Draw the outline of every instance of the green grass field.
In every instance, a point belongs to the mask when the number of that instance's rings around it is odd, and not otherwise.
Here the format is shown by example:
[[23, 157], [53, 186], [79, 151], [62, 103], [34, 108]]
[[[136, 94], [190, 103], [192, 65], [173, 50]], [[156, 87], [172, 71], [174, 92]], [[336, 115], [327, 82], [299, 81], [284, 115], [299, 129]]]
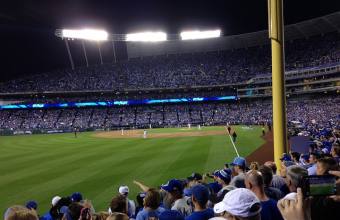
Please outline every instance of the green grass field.
[[[13, 136], [0, 136], [0, 211], [4, 210], [11, 205], [22, 204], [26, 201], [32, 199], [39, 202], [39, 213], [43, 213], [49, 209], [51, 198], [56, 195], [65, 196], [77, 191], [82, 192], [84, 196], [92, 201], [96, 210], [106, 210], [111, 199], [117, 192], [118, 186], [124, 184], [129, 186], [133, 198], [139, 190], [131, 181], [138, 180], [148, 185], [157, 187], [171, 178], [185, 178], [193, 172], [209, 172], [222, 167], [225, 162], [230, 162], [236, 155], [228, 137], [224, 135], [193, 137], [161, 138], [152, 138], [144, 139], [140, 138], [118, 139], [96, 138], [93, 132], [79, 134], [77, 139], [72, 133], [63, 134]], [[235, 128], [238, 135], [237, 146], [241, 156], [247, 156], [265, 142], [261, 137], [261, 127], [256, 127], [252, 130], [246, 130], [239, 126]], [[186, 132], [177, 128], [168, 129], [151, 129], [148, 133], [173, 132]], [[226, 128], [220, 127], [205, 127], [201, 130], [221, 130]], [[190, 131], [198, 131], [196, 127]]]

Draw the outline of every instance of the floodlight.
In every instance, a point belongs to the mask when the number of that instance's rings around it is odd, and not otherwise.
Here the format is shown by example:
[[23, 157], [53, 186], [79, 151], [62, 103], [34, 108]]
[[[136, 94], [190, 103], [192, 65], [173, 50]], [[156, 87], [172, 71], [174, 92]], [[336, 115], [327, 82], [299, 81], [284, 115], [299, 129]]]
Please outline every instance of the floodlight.
[[215, 38], [220, 37], [221, 33], [221, 30], [212, 30], [210, 31], [187, 31], [181, 32], [181, 39], [184, 40], [193, 40], [198, 39]]
[[75, 30], [67, 29], [63, 29], [62, 32], [62, 36], [63, 38], [80, 39], [90, 40], [99, 41], [104, 41], [108, 39], [108, 34], [106, 31], [102, 30], [89, 29]]
[[128, 34], [126, 36], [126, 41], [136, 41], [153, 42], [166, 41], [167, 39], [167, 34], [163, 32], [140, 32], [142, 33], [138, 33]]

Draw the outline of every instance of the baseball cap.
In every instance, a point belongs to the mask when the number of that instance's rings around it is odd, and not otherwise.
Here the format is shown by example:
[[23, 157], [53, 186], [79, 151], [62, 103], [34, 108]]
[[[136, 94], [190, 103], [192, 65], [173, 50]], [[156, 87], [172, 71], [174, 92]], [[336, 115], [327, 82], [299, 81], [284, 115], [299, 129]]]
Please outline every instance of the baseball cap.
[[[226, 194], [221, 202], [216, 204], [214, 207], [214, 212], [219, 214], [225, 211], [235, 216], [243, 217], [244, 218], [253, 216], [261, 212], [261, 205], [259, 200], [253, 192], [248, 189], [244, 188], [239, 188], [231, 191]], [[255, 206], [253, 205], [258, 204]]]
[[235, 157], [233, 161], [230, 165], [235, 166], [239, 166], [246, 167], [246, 162], [245, 158], [241, 157]]
[[31, 209], [35, 209], [36, 210], [38, 206], [37, 202], [32, 200], [30, 202], [29, 200], [26, 204], [26, 208]]
[[184, 220], [184, 218], [181, 213], [175, 210], [167, 210], [163, 212], [159, 215], [159, 220]]
[[231, 175], [232, 173], [230, 169], [223, 169], [219, 171], [216, 175], [217, 177], [221, 179], [225, 182], [230, 182], [231, 178]]
[[129, 189], [128, 186], [120, 186], [119, 188], [119, 192], [121, 195], [125, 195], [129, 193]]
[[187, 180], [191, 181], [194, 180], [202, 180], [202, 175], [201, 175], [198, 173], [192, 173], [192, 175], [188, 177], [187, 176]]
[[282, 161], [291, 161], [291, 158], [289, 154], [283, 153], [282, 157], [279, 159]]
[[181, 181], [177, 179], [172, 179], [166, 184], [161, 186], [162, 189], [168, 192], [172, 192], [176, 190], [181, 191], [183, 190], [183, 185]]
[[199, 184], [192, 187], [192, 196], [198, 201], [203, 202], [201, 203], [206, 203], [209, 199], [209, 192], [208, 188], [203, 185]]
[[71, 195], [71, 200], [74, 202], [78, 202], [82, 200], [83, 200], [82, 194], [78, 192], [76, 192]]
[[60, 196], [56, 196], [52, 198], [51, 202], [52, 206], [54, 206], [58, 203], [61, 198]]
[[292, 161], [283, 161], [282, 165], [283, 164], [286, 168], [287, 167], [294, 165], [297, 165]]

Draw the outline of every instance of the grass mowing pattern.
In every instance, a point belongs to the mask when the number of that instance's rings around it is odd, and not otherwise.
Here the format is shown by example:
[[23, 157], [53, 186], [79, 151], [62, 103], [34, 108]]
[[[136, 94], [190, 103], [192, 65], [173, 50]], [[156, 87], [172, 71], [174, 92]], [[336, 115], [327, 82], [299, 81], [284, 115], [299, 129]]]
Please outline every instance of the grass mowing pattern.
[[[31, 199], [38, 201], [40, 214], [46, 212], [50, 205], [51, 198], [56, 195], [66, 196], [76, 191], [82, 192], [85, 197], [91, 199], [96, 210], [106, 210], [111, 199], [117, 192], [119, 185], [125, 184], [130, 187], [131, 198], [134, 198], [139, 189], [133, 185], [132, 181], [136, 179], [150, 186], [159, 186], [171, 178], [185, 178], [193, 172], [206, 173], [222, 167], [224, 162], [230, 162], [236, 155], [228, 136], [222, 135], [195, 137], [164, 138], [144, 139], [140, 138], [120, 139], [95, 138], [92, 133], [81, 133], [75, 139], [73, 133], [63, 134], [14, 136], [0, 137], [0, 208], [2, 212], [8, 207], [15, 204], [22, 204]], [[262, 128], [256, 127], [251, 130], [242, 129], [241, 126], [234, 126], [238, 135], [236, 145], [241, 156], [246, 156], [263, 144], [264, 140], [260, 138]], [[153, 129], [148, 132], [163, 133], [186, 131], [175, 128]], [[224, 127], [205, 127], [201, 130], [218, 130], [225, 129]], [[191, 131], [198, 130], [194, 126]]]

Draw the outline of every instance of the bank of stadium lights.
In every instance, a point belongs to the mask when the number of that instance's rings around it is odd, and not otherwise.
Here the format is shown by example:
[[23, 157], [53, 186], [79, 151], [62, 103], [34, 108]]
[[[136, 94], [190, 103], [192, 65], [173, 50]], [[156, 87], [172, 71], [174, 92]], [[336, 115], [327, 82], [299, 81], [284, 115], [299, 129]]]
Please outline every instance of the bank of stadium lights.
[[137, 33], [127, 34], [126, 37], [126, 41], [134, 41], [151, 42], [155, 42], [166, 41], [167, 39], [167, 34], [163, 32], [140, 32], [142, 33]]
[[180, 35], [182, 40], [190, 40], [203, 39], [212, 38], [216, 38], [221, 36], [221, 30], [214, 30], [204, 31], [200, 31], [196, 30], [198, 31], [184, 31], [180, 33]]
[[108, 34], [105, 30], [87, 29], [76, 30], [68, 29], [62, 29], [61, 32], [61, 36], [62, 38], [79, 39], [89, 40], [98, 41], [104, 41], [108, 40]]

